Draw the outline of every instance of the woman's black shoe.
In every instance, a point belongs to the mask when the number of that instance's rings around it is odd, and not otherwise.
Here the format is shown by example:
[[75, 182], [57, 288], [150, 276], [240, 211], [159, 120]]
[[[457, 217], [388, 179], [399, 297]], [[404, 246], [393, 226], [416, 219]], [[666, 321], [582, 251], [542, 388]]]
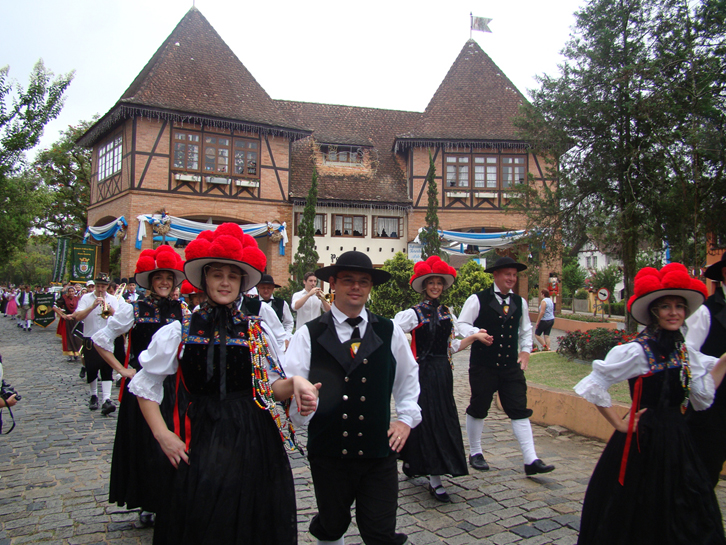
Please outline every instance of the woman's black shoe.
[[452, 501], [450, 497], [442, 485], [437, 486], [439, 487], [433, 488], [429, 483], [429, 491], [432, 496], [437, 500], [443, 503], [448, 503]]

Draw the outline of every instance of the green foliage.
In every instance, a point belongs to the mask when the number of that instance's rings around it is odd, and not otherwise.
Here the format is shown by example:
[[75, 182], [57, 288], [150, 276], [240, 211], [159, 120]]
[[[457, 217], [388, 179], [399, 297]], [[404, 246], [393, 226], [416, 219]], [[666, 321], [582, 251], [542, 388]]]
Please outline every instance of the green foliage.
[[90, 201], [90, 187], [92, 150], [78, 146], [75, 141], [91, 126], [92, 122], [82, 122], [75, 126], [69, 126], [67, 130], [62, 132], [60, 139], [48, 149], [41, 150], [33, 163], [31, 173], [49, 192], [49, 202], [42, 212], [40, 222], [47, 233], [55, 237], [67, 237], [72, 240], [81, 241], [87, 222], [87, 211]]
[[493, 282], [493, 278], [491, 274], [484, 272], [484, 268], [475, 261], [471, 260], [463, 265], [457, 272], [457, 277], [455, 282], [452, 287], [445, 291], [440, 301], [445, 304], [458, 316], [464, 303], [469, 296], [480, 291], [487, 289]]
[[279, 288], [274, 291], [274, 297], [285, 300], [291, 306], [292, 299], [292, 295], [296, 292], [293, 291], [294, 287], [291, 282]]
[[392, 258], [384, 262], [382, 269], [392, 274], [391, 280], [372, 289], [370, 307], [371, 312], [389, 318], [393, 318], [395, 314], [420, 302], [421, 296], [410, 288], [409, 281], [413, 273], [414, 264], [403, 252], [397, 252]]
[[31, 237], [22, 251], [15, 253], [11, 259], [0, 266], [0, 282], [5, 283], [40, 285], [49, 285], [53, 271], [54, 261], [54, 247], [50, 244], [44, 243], [39, 237]]
[[580, 300], [587, 300], [588, 298], [588, 290], [584, 288], [580, 288], [575, 291], [574, 298]]
[[432, 256], [439, 256], [441, 253], [441, 240], [439, 234], [439, 222], [437, 213], [438, 207], [438, 189], [435, 178], [436, 170], [434, 160], [429, 150], [429, 158], [430, 164], [426, 179], [427, 185], [428, 206], [425, 219], [426, 225], [423, 231], [420, 232], [419, 238], [422, 244], [422, 260], [425, 260]]
[[610, 300], [611, 302], [615, 302], [615, 285], [622, 280], [622, 272], [616, 264], [611, 264], [596, 271], [591, 278], [591, 286], [596, 290], [604, 287], [608, 289], [611, 295]]
[[597, 315], [587, 315], [578, 313], [562, 314], [558, 312], [554, 314], [557, 318], [561, 318], [576, 321], [591, 323], [604, 323], [608, 322], [608, 320]]
[[576, 260], [570, 260], [568, 263], [563, 265], [562, 274], [562, 292], [563, 297], [567, 298], [571, 297], [576, 291], [584, 286], [587, 273], [578, 263]]
[[290, 284], [292, 293], [299, 291], [303, 288], [303, 277], [306, 272], [316, 270], [319, 256], [315, 248], [316, 247], [314, 235], [314, 222], [316, 214], [316, 210], [318, 187], [318, 179], [317, 170], [313, 166], [313, 172], [311, 186], [306, 199], [306, 203], [303, 211], [301, 221], [298, 227], [299, 240], [296, 252], [292, 264], [288, 267], [291, 274]]
[[615, 330], [603, 328], [596, 328], [587, 332], [575, 331], [570, 331], [564, 336], [558, 337], [558, 346], [557, 353], [569, 358], [576, 358], [585, 360], [604, 359], [605, 355], [615, 346], [629, 342], [637, 336], [637, 334], [629, 334], [622, 330]]

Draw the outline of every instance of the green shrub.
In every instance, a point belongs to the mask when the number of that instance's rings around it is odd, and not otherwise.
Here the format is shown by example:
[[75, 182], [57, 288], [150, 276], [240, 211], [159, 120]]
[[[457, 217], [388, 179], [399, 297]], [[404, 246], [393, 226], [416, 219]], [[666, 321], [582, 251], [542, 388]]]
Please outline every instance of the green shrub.
[[625, 316], [625, 312], [626, 306], [625, 300], [620, 302], [610, 304], [610, 312], [614, 315]]
[[588, 299], [588, 290], [584, 288], [579, 288], [575, 293], [574, 298], [580, 300], [584, 300]]
[[594, 316], [575, 313], [569, 314], [564, 315], [560, 313], [555, 313], [555, 317], [571, 320], [592, 323], [605, 323], [609, 321], [599, 316]]
[[622, 330], [614, 330], [603, 328], [596, 328], [587, 332], [575, 331], [570, 331], [566, 335], [558, 337], [558, 346], [557, 353], [569, 358], [576, 358], [586, 360], [603, 359], [608, 352], [615, 346], [629, 342], [637, 336], [637, 333], [630, 334]]
[[493, 281], [492, 275], [484, 272], [484, 268], [474, 260], [470, 260], [463, 265], [457, 272], [457, 277], [452, 287], [445, 291], [440, 301], [446, 305], [458, 316], [464, 303], [469, 296], [485, 289], [492, 285]]

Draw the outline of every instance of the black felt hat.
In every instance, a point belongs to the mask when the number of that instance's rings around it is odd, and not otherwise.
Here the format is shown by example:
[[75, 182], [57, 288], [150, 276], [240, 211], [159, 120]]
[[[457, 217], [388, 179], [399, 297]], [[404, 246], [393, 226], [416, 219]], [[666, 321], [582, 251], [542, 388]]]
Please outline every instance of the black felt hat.
[[280, 288], [281, 286], [276, 284], [272, 276], [268, 274], [263, 274], [261, 279], [258, 283], [257, 285], [265, 284], [269, 285], [273, 285], [276, 288]]
[[335, 276], [340, 271], [361, 272], [371, 274], [373, 285], [379, 285], [385, 283], [391, 278], [391, 274], [381, 269], [377, 269], [373, 268], [372, 263], [367, 254], [356, 251], [349, 251], [342, 254], [334, 265], [324, 267], [315, 271], [315, 276], [319, 279], [327, 282], [331, 276]]
[[504, 256], [499, 258], [494, 265], [484, 270], [487, 273], [491, 273], [497, 270], [511, 268], [515, 268], [519, 272], [527, 269], [527, 266], [525, 264], [519, 263], [512, 258], [508, 256]]
[[107, 273], [99, 272], [96, 276], [95, 280], [95, 284], [108, 284], [110, 283], [110, 279], [108, 274]]
[[719, 281], [723, 281], [722, 270], [726, 265], [726, 251], [722, 256], [721, 260], [713, 264], [706, 269], [704, 276], [712, 280]]

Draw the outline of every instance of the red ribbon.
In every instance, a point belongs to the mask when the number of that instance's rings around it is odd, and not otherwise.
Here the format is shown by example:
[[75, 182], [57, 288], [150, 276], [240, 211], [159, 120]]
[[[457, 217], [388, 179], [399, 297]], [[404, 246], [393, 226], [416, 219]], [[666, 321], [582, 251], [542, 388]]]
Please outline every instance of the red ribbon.
[[[619, 475], [619, 484], [624, 487], [624, 481], [629, 453], [631, 445], [635, 422], [635, 417], [640, 408], [640, 404], [642, 392], [642, 382], [643, 376], [651, 376], [652, 372], [638, 377], [636, 380], [634, 388], [632, 404], [629, 418], [629, 422], [626, 440], [623, 453]], [[638, 450], [640, 451], [639, 441], [638, 443]]]

